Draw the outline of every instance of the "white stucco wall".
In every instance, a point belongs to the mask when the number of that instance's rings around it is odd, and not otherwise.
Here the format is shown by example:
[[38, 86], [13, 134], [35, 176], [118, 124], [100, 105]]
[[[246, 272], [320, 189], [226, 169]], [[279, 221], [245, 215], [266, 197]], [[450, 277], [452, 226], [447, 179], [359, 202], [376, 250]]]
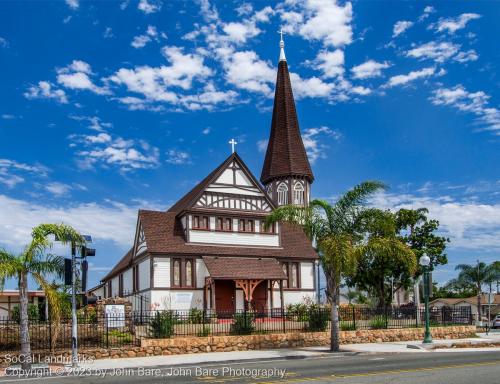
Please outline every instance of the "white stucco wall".
[[154, 269], [154, 283], [155, 287], [163, 288], [166, 287], [170, 287], [170, 278], [171, 274], [170, 265], [170, 258], [155, 258], [153, 267]]
[[169, 309], [178, 310], [188, 310], [195, 307], [203, 310], [203, 290], [156, 290], [151, 292], [151, 304], [159, 304], [159, 306], [154, 308], [161, 310]]
[[[277, 234], [243, 233], [234, 231], [230, 232], [203, 231], [201, 230], [189, 230], [189, 236], [190, 242], [197, 243], [223, 244], [238, 245], [261, 246], [279, 247], [279, 235]], [[233, 223], [233, 228], [238, 228], [237, 223]]]
[[301, 265], [300, 266], [301, 288], [306, 289], [314, 289], [314, 264], [311, 262], [303, 262], [299, 264]]
[[130, 268], [123, 272], [123, 287], [124, 293], [128, 293], [132, 291], [133, 289], [133, 277], [132, 268]]
[[146, 289], [150, 287], [150, 260], [151, 259], [147, 258], [146, 259], [142, 261], [139, 265], [139, 290], [141, 290]]

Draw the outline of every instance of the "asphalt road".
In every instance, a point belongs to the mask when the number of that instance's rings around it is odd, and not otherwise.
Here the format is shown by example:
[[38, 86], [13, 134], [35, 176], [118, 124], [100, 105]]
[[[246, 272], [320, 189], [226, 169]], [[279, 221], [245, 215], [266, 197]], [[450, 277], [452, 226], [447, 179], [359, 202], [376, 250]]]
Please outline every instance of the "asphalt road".
[[37, 378], [22, 378], [4, 377], [0, 378], [0, 384], [13, 383], [38, 383], [42, 382], [68, 384], [85, 383], [107, 384], [170, 383], [274, 383], [283, 382], [304, 383], [313, 381], [318, 383], [331, 382], [358, 384], [368, 383], [372, 384], [385, 383], [404, 384], [408, 383], [429, 384], [500, 384], [500, 350], [492, 352], [414, 353], [397, 354], [342, 355], [330, 355], [313, 358], [246, 362], [178, 367], [158, 367], [141, 370], [141, 369], [94, 372], [95, 376], [85, 377], [91, 372], [78, 372], [79, 376], [73, 375], [60, 377], [56, 376]]

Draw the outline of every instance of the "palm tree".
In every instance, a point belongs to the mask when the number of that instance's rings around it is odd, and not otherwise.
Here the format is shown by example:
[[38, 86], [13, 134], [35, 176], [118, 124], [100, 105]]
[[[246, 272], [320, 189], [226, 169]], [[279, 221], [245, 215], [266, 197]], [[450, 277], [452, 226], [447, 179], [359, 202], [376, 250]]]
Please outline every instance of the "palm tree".
[[478, 260], [476, 265], [462, 264], [457, 265], [455, 269], [456, 270], [460, 271], [458, 276], [456, 280], [463, 285], [468, 286], [474, 289], [476, 293], [477, 297], [478, 317], [478, 321], [481, 321], [482, 314], [481, 301], [482, 285], [489, 281], [492, 273], [492, 269], [484, 263]]
[[356, 186], [338, 199], [336, 203], [332, 205], [322, 200], [313, 200], [309, 206], [303, 207], [292, 205], [283, 206], [276, 209], [266, 220], [266, 226], [276, 222], [285, 222], [300, 226], [311, 241], [316, 244], [327, 283], [327, 293], [331, 306], [331, 351], [339, 351], [340, 346], [338, 305], [339, 299], [339, 288], [342, 277], [354, 273], [357, 261], [356, 244], [358, 240], [357, 229], [359, 222], [358, 218], [363, 209], [363, 204], [368, 197], [376, 192], [385, 188], [383, 183], [376, 181], [367, 181]]
[[[28, 281], [30, 277], [43, 289], [53, 314], [57, 316], [58, 308], [57, 292], [46, 279], [48, 275], [61, 275], [64, 269], [64, 258], [45, 253], [53, 245], [48, 235], [53, 235], [64, 244], [71, 243], [77, 246], [85, 243], [83, 237], [70, 226], [54, 224], [42, 224], [32, 229], [32, 240], [18, 256], [0, 249], [0, 290], [3, 290], [6, 279], [14, 278], [18, 280], [20, 307], [20, 333], [21, 355], [26, 356], [31, 356], [28, 311]], [[25, 359], [21, 369], [31, 369], [29, 359]], [[56, 321], [53, 317], [52, 321]]]

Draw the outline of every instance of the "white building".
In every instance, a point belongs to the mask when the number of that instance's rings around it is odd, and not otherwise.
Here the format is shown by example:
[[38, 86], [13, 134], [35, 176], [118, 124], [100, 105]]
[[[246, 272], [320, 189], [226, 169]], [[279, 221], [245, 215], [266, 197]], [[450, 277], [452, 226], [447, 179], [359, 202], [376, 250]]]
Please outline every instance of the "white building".
[[232, 154], [210, 174], [166, 212], [139, 210], [135, 238], [131, 249], [102, 281], [103, 285], [92, 290], [96, 296], [112, 297], [130, 292], [148, 297], [152, 309], [189, 309], [195, 307], [223, 311], [243, 309], [245, 305], [260, 310], [277, 308], [302, 301], [306, 297], [316, 299], [317, 255], [310, 242], [300, 228], [283, 224], [264, 229], [264, 220], [275, 207], [288, 204], [306, 205], [310, 198], [310, 186], [314, 179], [300, 133], [287, 64], [282, 43], [269, 142], [260, 180], [262, 184], [257, 180], [234, 149]]

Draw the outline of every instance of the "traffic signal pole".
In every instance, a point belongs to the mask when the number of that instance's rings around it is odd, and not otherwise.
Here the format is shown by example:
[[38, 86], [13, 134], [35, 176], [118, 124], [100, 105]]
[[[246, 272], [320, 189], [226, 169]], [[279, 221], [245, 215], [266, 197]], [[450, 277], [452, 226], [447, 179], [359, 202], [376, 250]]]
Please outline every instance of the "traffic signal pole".
[[78, 337], [77, 333], [78, 329], [76, 307], [76, 280], [77, 274], [76, 251], [76, 247], [73, 241], [71, 246], [72, 260], [72, 285], [71, 283], [72, 291], [72, 367], [74, 368], [78, 367], [77, 337]]

